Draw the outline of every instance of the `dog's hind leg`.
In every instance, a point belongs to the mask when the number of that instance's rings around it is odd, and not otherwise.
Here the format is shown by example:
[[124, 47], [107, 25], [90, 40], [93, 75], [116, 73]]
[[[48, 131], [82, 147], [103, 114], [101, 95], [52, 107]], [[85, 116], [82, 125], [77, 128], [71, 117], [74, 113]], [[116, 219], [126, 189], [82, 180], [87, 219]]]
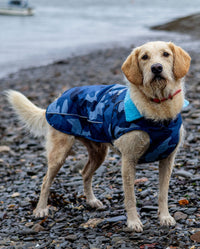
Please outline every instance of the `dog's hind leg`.
[[52, 183], [54, 178], [63, 164], [64, 164], [66, 158], [75, 140], [73, 136], [62, 133], [50, 127], [47, 138], [47, 145], [46, 143], [47, 151], [48, 169], [43, 181], [39, 201], [35, 210], [34, 211], [34, 215], [37, 217], [42, 217], [48, 215], [48, 210], [47, 203], [50, 187]]
[[96, 198], [93, 192], [92, 185], [92, 178], [94, 173], [100, 166], [104, 160], [107, 154], [108, 148], [106, 144], [94, 142], [84, 139], [80, 139], [87, 148], [89, 156], [87, 164], [84, 167], [82, 171], [84, 190], [84, 192], [86, 196], [86, 201], [91, 207], [98, 208], [102, 206], [103, 206], [102, 202]]

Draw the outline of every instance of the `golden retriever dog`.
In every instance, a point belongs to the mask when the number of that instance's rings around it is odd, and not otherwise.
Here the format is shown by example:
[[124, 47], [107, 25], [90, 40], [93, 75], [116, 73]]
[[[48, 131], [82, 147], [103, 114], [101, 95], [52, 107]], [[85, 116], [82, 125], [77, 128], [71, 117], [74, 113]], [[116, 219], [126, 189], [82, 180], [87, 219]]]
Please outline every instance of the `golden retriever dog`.
[[189, 70], [191, 57], [182, 49], [170, 42], [155, 41], [147, 43], [134, 49], [122, 65], [122, 70], [129, 82], [128, 86], [117, 85], [107, 86], [88, 86], [70, 89], [54, 102], [45, 110], [36, 106], [20, 93], [12, 90], [7, 91], [7, 98], [19, 118], [34, 135], [46, 137], [46, 144], [48, 169], [42, 183], [40, 198], [34, 213], [36, 217], [48, 216], [47, 201], [51, 184], [54, 178], [63, 164], [75, 140], [79, 139], [86, 147], [90, 158], [82, 171], [84, 191], [87, 203], [92, 207], [102, 207], [102, 202], [95, 197], [92, 188], [92, 178], [94, 173], [104, 160], [109, 145], [115, 147], [122, 157], [122, 174], [125, 199], [125, 206], [127, 214], [127, 224], [129, 228], [139, 233], [144, 229], [136, 209], [136, 200], [134, 190], [135, 173], [137, 163], [146, 163], [159, 160], [159, 206], [158, 213], [161, 225], [170, 226], [176, 224], [174, 219], [168, 212], [168, 188], [175, 157], [183, 135], [183, 129], [180, 113], [184, 105], [184, 99], [183, 78]]

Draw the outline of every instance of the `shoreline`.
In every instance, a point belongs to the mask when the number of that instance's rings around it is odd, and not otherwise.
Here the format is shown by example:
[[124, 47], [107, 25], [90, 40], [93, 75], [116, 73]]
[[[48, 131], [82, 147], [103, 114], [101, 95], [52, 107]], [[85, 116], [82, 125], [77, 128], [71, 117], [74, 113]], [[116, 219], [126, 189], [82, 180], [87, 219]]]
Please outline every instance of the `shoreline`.
[[183, 34], [189, 34], [189, 35], [198, 39], [200, 39], [199, 22], [200, 24], [200, 13], [196, 13], [196, 14], [186, 16], [176, 19], [173, 20], [164, 24], [158, 25], [151, 27], [152, 30], [158, 30], [171, 31]]
[[[103, 51], [109, 49], [116, 49], [121, 48], [128, 49], [133, 48], [142, 44], [149, 41], [160, 40], [172, 41], [176, 44], [182, 46], [190, 47], [190, 43], [192, 43], [194, 37], [197, 43], [200, 43], [200, 33], [198, 29], [198, 23], [200, 23], [200, 14], [199, 13], [191, 15], [182, 17], [163, 24], [149, 27], [149, 34], [145, 35], [141, 35], [136, 38], [131, 39], [131, 38], [121, 41], [106, 43], [102, 43], [91, 46], [89, 45], [85, 45], [71, 51], [66, 52], [66, 57], [61, 52], [58, 52], [54, 59], [49, 57], [41, 65], [37, 66], [36, 63], [36, 58], [31, 62], [29, 66], [25, 66], [25, 60], [22, 64], [21, 67], [9, 66], [15, 68], [13, 72], [9, 72], [8, 68], [0, 77], [0, 81], [1, 80], [8, 77], [8, 78], [12, 75], [17, 74], [21, 71], [30, 70], [40, 67], [46, 67], [56, 65], [59, 61], [63, 61], [68, 60], [74, 57], [82, 56], [86, 56], [93, 53], [97, 51]], [[196, 47], [199, 45], [195, 45]]]

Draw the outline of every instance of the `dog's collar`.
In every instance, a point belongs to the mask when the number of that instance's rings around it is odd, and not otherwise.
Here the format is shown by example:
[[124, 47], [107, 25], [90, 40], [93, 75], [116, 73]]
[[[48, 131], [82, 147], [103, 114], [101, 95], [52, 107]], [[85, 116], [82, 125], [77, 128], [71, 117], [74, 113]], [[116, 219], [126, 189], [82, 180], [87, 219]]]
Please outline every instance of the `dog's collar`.
[[164, 98], [160, 100], [161, 99], [155, 98], [151, 100], [156, 103], [160, 103], [170, 99], [174, 99], [172, 98], [183, 90], [180, 89], [178, 90], [172, 95], [171, 94], [167, 97], [169, 98]]
[[[130, 96], [130, 90], [128, 89], [125, 97], [124, 104], [125, 113], [126, 121], [131, 122], [135, 120], [139, 119], [143, 117], [135, 105]], [[185, 99], [184, 98], [183, 108], [187, 107], [189, 105], [189, 101]], [[178, 94], [180, 91], [178, 92], [177, 90], [174, 95]]]

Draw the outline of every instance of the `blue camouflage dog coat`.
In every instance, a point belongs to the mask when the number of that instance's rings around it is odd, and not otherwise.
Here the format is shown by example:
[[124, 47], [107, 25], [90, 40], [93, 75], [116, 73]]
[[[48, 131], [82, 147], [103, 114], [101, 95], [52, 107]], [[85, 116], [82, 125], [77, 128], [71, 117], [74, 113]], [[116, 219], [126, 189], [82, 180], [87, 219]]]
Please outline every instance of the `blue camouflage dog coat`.
[[176, 147], [179, 141], [179, 136], [182, 119], [180, 114], [173, 120], [162, 122], [156, 122], [152, 120], [144, 118], [139, 112], [130, 97], [129, 89], [125, 86], [116, 84], [117, 85], [102, 85], [90, 86], [76, 87], [66, 91], [59, 98], [49, 105], [46, 111], [46, 118], [49, 124], [56, 129], [62, 132], [79, 137], [83, 137], [96, 142], [111, 143], [125, 133], [135, 130], [139, 130], [147, 132], [150, 138], [150, 145], [148, 149], [140, 159], [139, 163], [151, 162], [163, 159], [169, 156]]

